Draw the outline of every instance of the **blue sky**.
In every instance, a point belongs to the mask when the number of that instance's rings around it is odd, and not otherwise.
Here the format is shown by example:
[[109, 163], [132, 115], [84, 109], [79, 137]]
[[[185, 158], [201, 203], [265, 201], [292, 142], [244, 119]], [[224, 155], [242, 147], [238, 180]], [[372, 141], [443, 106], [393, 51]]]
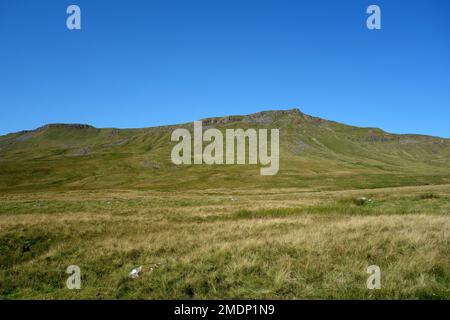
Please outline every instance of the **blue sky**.
[[[97, 0], [49, 1], [0, 0], [0, 134], [34, 128], [52, 122], [87, 123], [100, 127], [141, 127], [186, 122], [210, 116], [253, 113], [261, 110], [299, 108], [305, 113], [358, 126], [376, 126], [394, 133], [419, 133], [450, 137], [450, 0], [377, 0], [307, 1], [261, 0], [103, 1]], [[372, 32], [366, 28], [366, 7], [377, 3], [382, 9], [382, 30]], [[80, 5], [82, 13], [82, 31], [69, 31], [66, 27], [66, 7], [71, 4]]]

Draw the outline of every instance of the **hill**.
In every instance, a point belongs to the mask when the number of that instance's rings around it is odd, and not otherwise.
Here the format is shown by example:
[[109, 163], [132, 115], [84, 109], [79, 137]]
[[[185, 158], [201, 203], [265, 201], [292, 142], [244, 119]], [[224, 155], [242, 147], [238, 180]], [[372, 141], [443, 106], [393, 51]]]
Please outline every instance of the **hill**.
[[355, 127], [307, 115], [296, 109], [280, 111], [266, 111], [244, 116], [232, 116], [203, 119], [204, 127], [213, 127], [223, 130], [230, 128], [280, 128], [280, 170], [277, 176], [264, 177], [259, 175], [259, 165], [203, 165], [175, 166], [170, 159], [171, 150], [176, 143], [170, 141], [172, 130], [182, 127], [192, 130], [192, 123], [178, 125], [136, 129], [97, 128], [83, 124], [49, 124], [37, 129], [0, 136], [0, 191], [50, 190], [119, 189], [143, 189], [166, 190], [219, 188], [257, 188], [293, 187], [309, 190], [335, 190], [357, 188], [371, 188], [450, 183], [450, 139], [419, 135], [400, 135], [388, 133], [380, 129]]
[[[276, 176], [260, 176], [260, 165], [174, 165], [169, 157], [175, 143], [170, 141], [173, 130], [180, 127], [192, 129], [193, 123], [153, 128], [129, 129], [98, 128], [81, 124], [53, 124], [0, 137], [0, 299], [358, 299], [450, 299], [450, 237], [450, 140], [418, 135], [394, 135], [375, 128], [358, 128], [310, 116], [295, 110], [271, 111], [249, 115], [203, 119], [204, 128], [278, 128], [280, 135], [280, 170]], [[80, 290], [68, 290], [66, 268], [71, 265], [79, 265], [82, 281]], [[381, 290], [368, 290], [368, 267], [374, 265], [381, 269]], [[129, 277], [130, 270], [142, 265], [141, 275], [134, 280]]]

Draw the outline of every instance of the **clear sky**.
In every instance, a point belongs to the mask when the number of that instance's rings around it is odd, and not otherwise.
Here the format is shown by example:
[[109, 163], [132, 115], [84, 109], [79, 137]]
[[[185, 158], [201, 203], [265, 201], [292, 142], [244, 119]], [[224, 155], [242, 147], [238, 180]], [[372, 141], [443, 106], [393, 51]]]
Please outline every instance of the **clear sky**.
[[[123, 0], [105, 1], [95, 0], [49, 1], [0, 0], [0, 134], [34, 128], [52, 122], [86, 123], [101, 127], [140, 127], [187, 122], [210, 116], [253, 113], [261, 110], [299, 108], [305, 113], [358, 126], [375, 126], [394, 133], [419, 133], [450, 137], [450, 0], [310, 0], [306, 1], [264, 0]], [[371, 4], [380, 5], [382, 12], [382, 30], [371, 31], [366, 28], [366, 8]], [[66, 26], [66, 7], [74, 3], [81, 7], [82, 30], [69, 31]]]

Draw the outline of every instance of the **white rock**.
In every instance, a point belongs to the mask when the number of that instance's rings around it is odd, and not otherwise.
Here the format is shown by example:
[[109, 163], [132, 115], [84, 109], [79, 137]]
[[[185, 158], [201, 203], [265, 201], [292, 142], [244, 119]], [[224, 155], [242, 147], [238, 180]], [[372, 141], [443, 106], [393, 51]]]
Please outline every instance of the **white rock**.
[[139, 267], [132, 269], [133, 270], [129, 273], [129, 277], [133, 278], [134, 279], [139, 277], [142, 270], [142, 266], [139, 266]]

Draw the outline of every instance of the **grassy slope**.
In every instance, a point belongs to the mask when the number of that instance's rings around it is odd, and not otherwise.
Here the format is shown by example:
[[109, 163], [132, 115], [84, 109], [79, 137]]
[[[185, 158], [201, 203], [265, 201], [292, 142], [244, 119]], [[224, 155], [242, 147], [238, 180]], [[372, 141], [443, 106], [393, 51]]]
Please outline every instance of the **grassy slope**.
[[[265, 186], [294, 187], [327, 190], [366, 187], [379, 187], [409, 185], [438, 184], [450, 182], [450, 140], [423, 136], [388, 134], [378, 129], [368, 129], [353, 127], [304, 115], [296, 110], [266, 112], [218, 125], [221, 130], [228, 128], [279, 128], [281, 137], [281, 162], [279, 175], [272, 177], [260, 177], [259, 166], [242, 165], [238, 166], [174, 166], [170, 160], [170, 152], [175, 143], [170, 143], [170, 135], [175, 127], [166, 127], [124, 130], [112, 129], [97, 129], [92, 127], [50, 126], [37, 131], [21, 133], [0, 137], [0, 190], [7, 191], [17, 190], [58, 189], [136, 188], [145, 189], [164, 190], [199, 188], [236, 187], [236, 179], [241, 187], [249, 188]], [[190, 128], [189, 124], [183, 126]]]
[[[174, 127], [123, 130], [73, 126], [55, 126], [0, 137], [0, 298], [257, 298], [427, 298], [450, 299], [450, 192], [450, 140], [423, 136], [388, 134], [378, 129], [357, 128], [311, 117], [295, 111], [278, 111], [241, 118], [217, 126], [221, 129], [244, 127], [280, 127], [281, 141], [281, 170], [276, 177], [259, 176], [259, 166], [173, 166], [169, 159], [171, 148], [170, 135]], [[82, 290], [74, 291], [65, 288], [66, 266], [78, 264], [82, 271]], [[382, 289], [374, 291], [366, 289], [366, 267], [372, 264], [380, 265], [382, 272]], [[139, 279], [132, 280], [127, 276], [130, 269], [142, 264], [145, 270]], [[361, 195], [374, 200], [361, 207], [352, 201]]]

